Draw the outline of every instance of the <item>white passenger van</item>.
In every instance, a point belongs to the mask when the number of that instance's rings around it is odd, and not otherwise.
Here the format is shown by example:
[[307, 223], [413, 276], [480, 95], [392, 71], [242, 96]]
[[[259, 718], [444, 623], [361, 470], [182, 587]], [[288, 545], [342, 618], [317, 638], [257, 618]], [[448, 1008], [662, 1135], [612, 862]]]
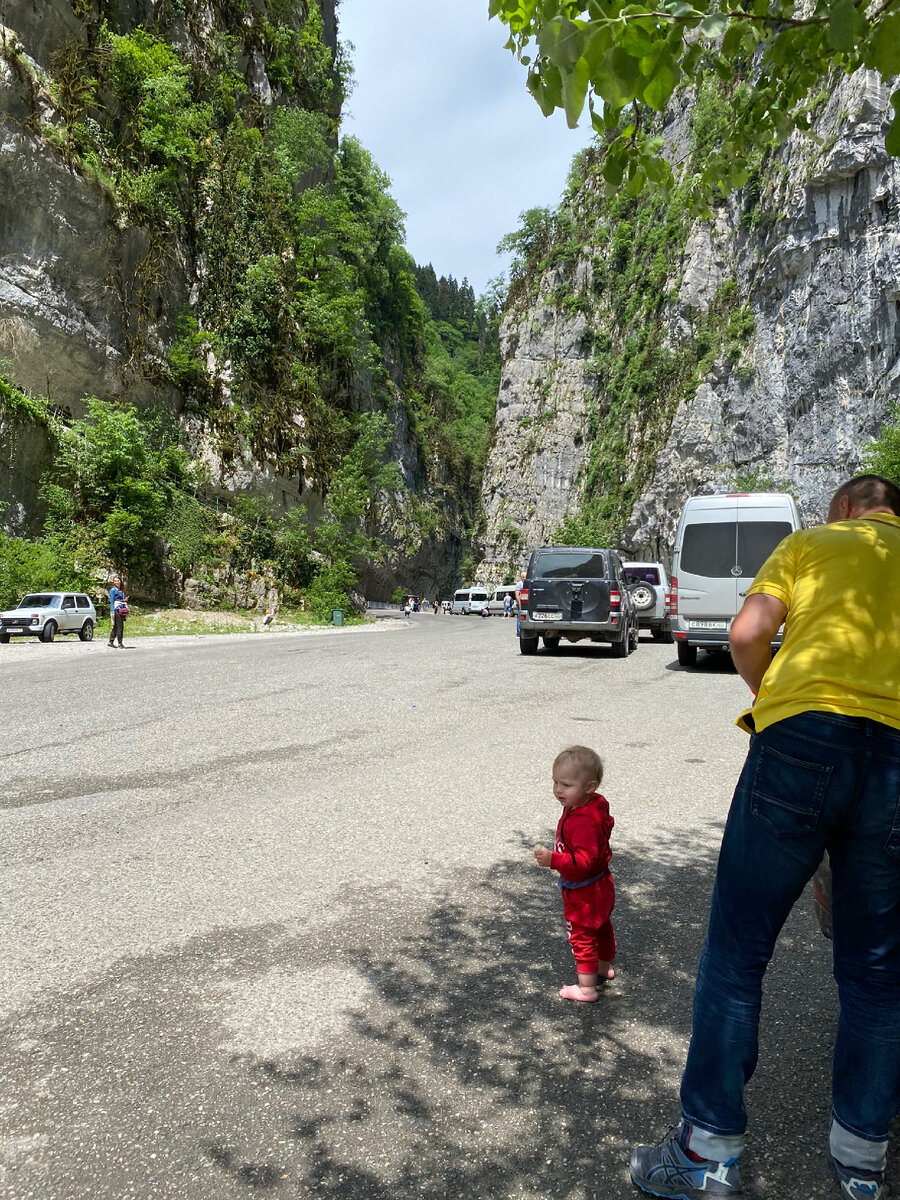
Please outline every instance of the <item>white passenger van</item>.
[[518, 585], [505, 585], [496, 588], [490, 598], [488, 606], [492, 614], [503, 613], [505, 596], [509, 595], [511, 599], [512, 605], [511, 611], [515, 612], [515, 596]]
[[[727, 649], [730, 627], [756, 574], [780, 540], [803, 525], [796, 502], [790, 495], [779, 493], [736, 493], [690, 497], [686, 503], [677, 529], [672, 566], [670, 619], [680, 665], [695, 665], [698, 649]], [[779, 634], [773, 645], [781, 643]]]
[[455, 592], [451, 609], [451, 613], [465, 615], [472, 613], [480, 613], [482, 609], [488, 603], [489, 595], [487, 589], [474, 587], [467, 589], [462, 589]]

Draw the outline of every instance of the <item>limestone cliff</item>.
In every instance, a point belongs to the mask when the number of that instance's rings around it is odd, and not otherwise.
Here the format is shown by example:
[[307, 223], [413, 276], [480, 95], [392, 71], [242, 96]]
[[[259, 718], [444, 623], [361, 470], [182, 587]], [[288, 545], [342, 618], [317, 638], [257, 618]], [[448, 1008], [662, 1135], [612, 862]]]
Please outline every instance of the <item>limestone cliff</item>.
[[[564, 235], [578, 243], [568, 256], [550, 253], [535, 291], [513, 302], [502, 331], [504, 362], [494, 444], [483, 484], [485, 578], [498, 579], [523, 560], [530, 547], [553, 539], [563, 519], [592, 506], [610, 519], [603, 525], [630, 554], [667, 558], [683, 500], [690, 494], [757, 482], [791, 490], [798, 498], [807, 522], [822, 519], [829, 490], [854, 471], [900, 389], [900, 168], [883, 152], [888, 94], [874, 75], [862, 73], [838, 84], [815, 118], [815, 138], [796, 138], [760, 169], [751, 183], [705, 220], [685, 223], [682, 238], [668, 241], [669, 263], [656, 277], [658, 299], [634, 308], [634, 298], [608, 302], [620, 266], [642, 252], [616, 242], [616, 228], [591, 176], [562, 205]], [[648, 346], [640, 341], [648, 320], [657, 323], [648, 367], [659, 381], [657, 392], [642, 404], [633, 365], [643, 368]], [[690, 120], [682, 115], [669, 131], [675, 157], [683, 156]], [[620, 502], [598, 507], [604, 490]], [[608, 352], [598, 369], [597, 340]], [[640, 228], [629, 210], [629, 231]]]
[[[362, 149], [345, 150], [338, 137], [344, 81], [337, 36], [336, 0], [6, 0], [0, 6], [0, 373], [25, 394], [46, 397], [62, 417], [82, 415], [89, 395], [175, 413], [193, 457], [204, 463], [206, 499], [228, 504], [243, 493], [267, 497], [277, 515], [303, 504], [314, 522], [322, 513], [330, 478], [353, 441], [355, 418], [372, 410], [385, 413], [392, 426], [392, 453], [408, 488], [386, 533], [391, 553], [365, 583], [389, 594], [399, 582], [432, 592], [451, 586], [462, 549], [466, 486], [431, 464], [413, 426], [410, 397], [421, 393], [420, 332], [396, 298], [413, 293], [410, 264], [401, 252], [402, 216], [384, 192], [385, 183]], [[36, 486], [49, 452], [41, 425], [10, 417], [0, 425], [0, 522], [8, 533], [36, 533], [41, 522]], [[331, 186], [342, 168], [349, 179], [340, 211]], [[354, 219], [358, 225], [336, 246], [339, 231]], [[442, 534], [439, 545], [422, 533], [431, 527]]]

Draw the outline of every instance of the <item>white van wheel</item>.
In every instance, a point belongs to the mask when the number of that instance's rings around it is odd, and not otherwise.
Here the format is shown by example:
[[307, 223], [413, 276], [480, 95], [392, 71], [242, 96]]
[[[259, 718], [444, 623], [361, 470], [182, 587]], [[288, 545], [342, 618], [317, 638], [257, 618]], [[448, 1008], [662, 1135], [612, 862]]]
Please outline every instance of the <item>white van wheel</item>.
[[689, 645], [682, 641], [677, 642], [677, 653], [678, 661], [681, 666], [695, 666], [697, 661], [697, 647]]

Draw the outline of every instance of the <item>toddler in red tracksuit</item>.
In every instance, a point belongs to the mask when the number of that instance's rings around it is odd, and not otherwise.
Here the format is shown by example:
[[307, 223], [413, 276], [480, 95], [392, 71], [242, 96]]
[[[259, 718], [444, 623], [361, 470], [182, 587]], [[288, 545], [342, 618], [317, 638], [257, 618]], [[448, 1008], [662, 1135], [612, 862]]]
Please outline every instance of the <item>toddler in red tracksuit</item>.
[[597, 981], [614, 979], [613, 963], [617, 944], [610, 919], [615, 899], [614, 882], [609, 870], [611, 855], [609, 837], [614, 825], [607, 801], [597, 790], [602, 779], [603, 767], [600, 757], [587, 747], [573, 746], [560, 753], [553, 764], [553, 791], [564, 810], [557, 827], [554, 851], [538, 846], [533, 852], [539, 865], [557, 871], [569, 941], [575, 958], [578, 983], [561, 987], [559, 993], [563, 999], [581, 1002], [596, 1002], [598, 997]]

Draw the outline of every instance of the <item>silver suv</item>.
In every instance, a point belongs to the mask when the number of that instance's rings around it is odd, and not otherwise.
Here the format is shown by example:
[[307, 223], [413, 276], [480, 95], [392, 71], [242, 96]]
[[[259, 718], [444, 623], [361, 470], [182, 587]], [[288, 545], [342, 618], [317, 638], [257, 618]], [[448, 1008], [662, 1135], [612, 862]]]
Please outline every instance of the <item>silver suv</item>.
[[77, 633], [82, 642], [92, 640], [97, 618], [95, 608], [87, 594], [43, 592], [26, 595], [16, 608], [0, 613], [0, 643], [8, 643], [11, 636], [35, 636], [46, 642], [52, 642], [57, 634]]
[[631, 585], [632, 598], [638, 615], [638, 620], [640, 628], [649, 628], [654, 641], [672, 644], [674, 639], [670, 627], [670, 588], [665, 569], [660, 562], [622, 562], [627, 582]]

